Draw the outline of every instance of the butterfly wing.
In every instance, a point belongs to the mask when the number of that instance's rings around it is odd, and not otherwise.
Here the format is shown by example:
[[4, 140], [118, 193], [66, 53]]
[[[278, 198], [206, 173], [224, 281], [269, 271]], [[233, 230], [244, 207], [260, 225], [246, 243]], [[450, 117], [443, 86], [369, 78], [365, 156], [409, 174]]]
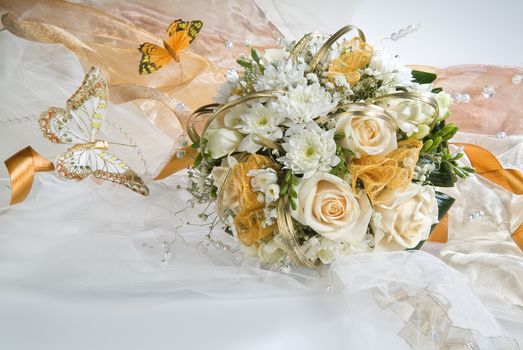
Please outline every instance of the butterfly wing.
[[93, 148], [77, 149], [73, 148], [59, 156], [56, 162], [56, 171], [59, 175], [72, 180], [81, 180], [91, 175], [97, 178], [114, 182], [124, 186], [140, 194], [145, 195], [149, 194], [148, 188], [140, 177], [124, 162], [117, 157], [99, 149]]
[[184, 21], [180, 19], [177, 19], [168, 27], [167, 32], [169, 38], [168, 42], [172, 49], [178, 54], [186, 50], [191, 43], [196, 38], [203, 26], [203, 22], [199, 20], [188, 21]]
[[41, 113], [39, 121], [40, 128], [45, 137], [51, 141], [57, 143], [87, 143], [95, 140], [96, 135], [100, 128], [106, 112], [108, 101], [108, 86], [106, 78], [99, 69], [93, 67], [86, 75], [81, 85], [77, 90], [67, 101], [66, 109], [54, 107], [49, 108], [46, 112]]
[[163, 66], [167, 65], [170, 61], [171, 57], [167, 50], [154, 44], [146, 42], [140, 45], [138, 50], [143, 53], [139, 64], [139, 74], [149, 74], [159, 69]]

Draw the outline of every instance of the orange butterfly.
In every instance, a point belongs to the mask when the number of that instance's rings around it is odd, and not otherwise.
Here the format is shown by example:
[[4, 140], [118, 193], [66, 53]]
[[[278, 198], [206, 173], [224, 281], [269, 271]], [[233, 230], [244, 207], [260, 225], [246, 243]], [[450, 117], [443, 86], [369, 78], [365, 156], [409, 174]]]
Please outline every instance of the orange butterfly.
[[169, 63], [172, 58], [177, 62], [180, 62], [179, 54], [186, 50], [199, 33], [203, 26], [203, 22], [199, 20], [189, 21], [184, 21], [180, 19], [177, 19], [168, 27], [167, 32], [169, 37], [167, 41], [163, 41], [164, 48], [151, 43], [146, 42], [140, 45], [138, 50], [143, 53], [139, 64], [139, 74], [149, 74], [156, 71]]

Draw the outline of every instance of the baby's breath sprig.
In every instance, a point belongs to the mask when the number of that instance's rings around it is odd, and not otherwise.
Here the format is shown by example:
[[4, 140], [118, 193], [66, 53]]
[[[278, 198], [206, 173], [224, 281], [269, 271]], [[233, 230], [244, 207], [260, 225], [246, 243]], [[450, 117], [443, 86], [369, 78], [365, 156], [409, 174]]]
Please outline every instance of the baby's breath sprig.
[[285, 174], [282, 179], [280, 186], [280, 195], [283, 196], [288, 195], [289, 197], [291, 206], [293, 210], [297, 210], [297, 202], [296, 204], [297, 193], [294, 188], [299, 182], [299, 178], [294, 175], [290, 169], [285, 172]]

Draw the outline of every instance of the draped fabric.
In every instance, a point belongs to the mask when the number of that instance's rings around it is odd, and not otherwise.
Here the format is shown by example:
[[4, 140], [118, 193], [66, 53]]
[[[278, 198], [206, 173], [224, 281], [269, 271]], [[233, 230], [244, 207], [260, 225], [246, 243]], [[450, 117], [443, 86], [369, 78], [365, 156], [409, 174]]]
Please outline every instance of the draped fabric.
[[[401, 349], [422, 348], [415, 340], [433, 348], [517, 349], [512, 337], [522, 342], [523, 316], [523, 254], [510, 236], [523, 221], [523, 203], [521, 197], [475, 174], [452, 189], [440, 189], [458, 199], [449, 213], [449, 241], [445, 244], [426, 243], [425, 252], [358, 255], [341, 260], [328, 271], [293, 270], [289, 275], [260, 268], [258, 261], [243, 256], [232, 238], [220, 232], [212, 237], [233, 247], [229, 252], [203, 239], [209, 230], [199, 226], [198, 210], [189, 207], [185, 171], [150, 185], [151, 197], [144, 198], [109, 183], [96, 184], [90, 178], [78, 183], [65, 181], [50, 173], [37, 174], [29, 199], [22, 203], [8, 208], [9, 182], [2, 168], [0, 194], [4, 206], [0, 211], [0, 348], [154, 348], [172, 344], [182, 348], [208, 348], [217, 344], [229, 349], [260, 348], [374, 348]], [[112, 84], [130, 83], [153, 86], [192, 109], [209, 102], [224, 71], [233, 65], [233, 58], [248, 50], [243, 44], [245, 39], [262, 48], [276, 45], [279, 33], [252, 2], [192, 2], [174, 1], [113, 3], [107, 0], [76, 3], [57, 1], [0, 1], [0, 7], [14, 11], [23, 20], [41, 20], [65, 29], [103, 58], [110, 72]], [[40, 137], [36, 115], [50, 105], [61, 106], [82, 79], [83, 69], [91, 64], [87, 57], [58, 45], [30, 42], [5, 31], [0, 32], [0, 156], [2, 160], [28, 145], [50, 160], [64, 149]], [[517, 69], [487, 66], [461, 66], [437, 70], [440, 77], [437, 84], [453, 94], [474, 90], [470, 104], [454, 104], [452, 120], [463, 128], [456, 141], [479, 144], [492, 152], [505, 168], [521, 168], [523, 156], [521, 129], [521, 86], [506, 82], [492, 100], [483, 98], [480, 91], [484, 84], [508, 79]], [[130, 136], [140, 149], [113, 149], [141, 174], [155, 175], [176, 148], [184, 126], [156, 102], [145, 101], [110, 105], [102, 136], [128, 144]], [[205, 29], [183, 57], [180, 65], [172, 64], [150, 76], [137, 75], [139, 54], [136, 48], [141, 41], [159, 42], [172, 18], [203, 19]], [[18, 334], [25, 328], [35, 335], [29, 339]], [[53, 326], [60, 323], [62, 332], [53, 335]], [[230, 49], [223, 44], [227, 41], [234, 43]], [[501, 130], [509, 136], [496, 137]]]

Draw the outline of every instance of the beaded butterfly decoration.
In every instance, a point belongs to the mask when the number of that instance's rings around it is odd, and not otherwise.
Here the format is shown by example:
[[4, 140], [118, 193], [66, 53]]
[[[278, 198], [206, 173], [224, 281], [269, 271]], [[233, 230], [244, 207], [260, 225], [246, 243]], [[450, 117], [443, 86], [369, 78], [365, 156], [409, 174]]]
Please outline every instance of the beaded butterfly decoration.
[[107, 152], [109, 142], [102, 140], [97, 140], [96, 136], [102, 124], [108, 104], [108, 81], [98, 68], [93, 67], [85, 76], [81, 86], [67, 101], [66, 108], [51, 107], [45, 112], [41, 113], [39, 121], [41, 131], [46, 138], [55, 143], [73, 145], [64, 153], [59, 155], [55, 163], [55, 168], [58, 175], [71, 180], [81, 180], [91, 175], [99, 179], [115, 182], [143, 195], [149, 195], [149, 190], [141, 178], [124, 162], [117, 157]]
[[177, 19], [167, 28], [168, 39], [163, 41], [164, 48], [148, 42], [141, 44], [138, 49], [142, 54], [139, 66], [139, 74], [149, 74], [168, 64], [173, 58], [176, 62], [180, 62], [180, 53], [186, 50], [199, 33], [203, 26], [203, 22], [199, 20], [185, 21]]

